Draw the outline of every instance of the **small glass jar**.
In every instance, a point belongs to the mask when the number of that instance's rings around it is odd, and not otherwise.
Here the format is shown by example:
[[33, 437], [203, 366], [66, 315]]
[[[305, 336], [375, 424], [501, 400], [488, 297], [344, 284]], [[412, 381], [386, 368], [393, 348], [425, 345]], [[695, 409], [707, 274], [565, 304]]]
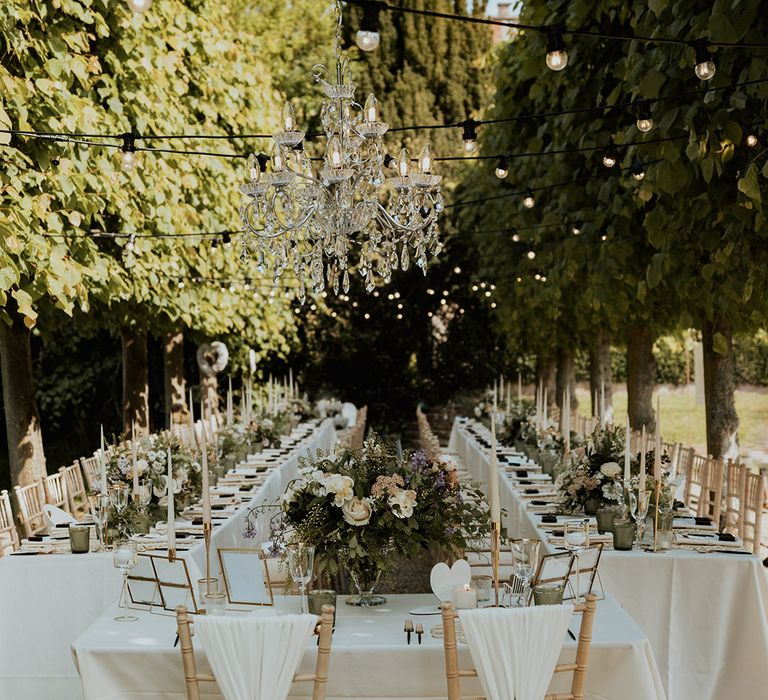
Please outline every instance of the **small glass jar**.
[[613, 523], [617, 516], [616, 510], [612, 507], [603, 507], [598, 510], [596, 514], [597, 528], [599, 534], [604, 534], [613, 532]]
[[561, 584], [549, 583], [551, 584], [538, 584], [533, 587], [533, 597], [535, 606], [544, 605], [553, 605], [562, 604], [563, 600], [564, 586]]
[[[658, 520], [658, 526], [655, 530], [655, 540], [656, 551], [666, 551], [672, 548], [673, 540], [673, 529], [674, 513], [670, 511], [666, 513], [659, 513]], [[654, 528], [656, 526], [654, 518]]]
[[613, 540], [614, 550], [624, 551], [628, 551], [632, 550], [635, 536], [635, 525], [630, 519], [615, 519], [613, 526]]
[[491, 599], [491, 593], [493, 578], [489, 575], [474, 575], [471, 580], [472, 584], [477, 591], [477, 599], [479, 604], [488, 603]]
[[90, 548], [90, 525], [69, 524], [69, 535], [71, 550], [73, 554], [88, 553]]
[[212, 593], [206, 593], [204, 597], [206, 614], [213, 616], [221, 616], [225, 615], [226, 609], [226, 595], [223, 593]]
[[205, 596], [209, 593], [219, 593], [218, 578], [214, 577], [209, 578], [202, 578], [198, 579], [198, 592], [200, 605], [205, 608]]

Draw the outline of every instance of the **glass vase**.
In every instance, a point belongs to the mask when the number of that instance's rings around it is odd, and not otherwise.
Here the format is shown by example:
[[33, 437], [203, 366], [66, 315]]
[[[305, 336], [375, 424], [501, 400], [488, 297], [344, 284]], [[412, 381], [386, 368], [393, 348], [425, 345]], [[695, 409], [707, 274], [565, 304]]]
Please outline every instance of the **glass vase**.
[[350, 573], [356, 593], [345, 600], [346, 604], [359, 607], [370, 607], [380, 605], [386, 603], [386, 597], [375, 594], [375, 590], [378, 585], [383, 572], [375, 567], [368, 568], [352, 569]]
[[595, 516], [597, 512], [601, 505], [601, 499], [598, 497], [590, 496], [585, 500], [584, 507], [585, 514], [591, 516]]

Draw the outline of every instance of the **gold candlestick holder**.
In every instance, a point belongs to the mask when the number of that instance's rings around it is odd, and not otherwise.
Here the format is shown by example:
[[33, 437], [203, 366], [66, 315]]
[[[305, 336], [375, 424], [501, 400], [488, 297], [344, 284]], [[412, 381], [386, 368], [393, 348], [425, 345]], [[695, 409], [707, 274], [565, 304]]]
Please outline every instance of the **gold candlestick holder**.
[[203, 531], [205, 547], [206, 571], [206, 579], [207, 593], [211, 593], [210, 586], [211, 577], [210, 568], [210, 551], [212, 528], [212, 524], [209, 522], [204, 522], [203, 527]]

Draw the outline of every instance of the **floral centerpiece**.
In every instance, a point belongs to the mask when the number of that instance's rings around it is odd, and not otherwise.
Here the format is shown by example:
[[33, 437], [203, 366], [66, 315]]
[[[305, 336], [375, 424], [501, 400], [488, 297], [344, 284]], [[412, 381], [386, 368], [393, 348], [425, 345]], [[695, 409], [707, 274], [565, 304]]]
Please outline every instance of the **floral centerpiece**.
[[589, 514], [594, 514], [601, 505], [617, 505], [623, 501], [623, 486], [622, 482], [625, 440], [625, 430], [618, 427], [597, 427], [593, 432], [584, 445], [574, 450], [555, 482], [559, 495], [559, 504], [566, 511], [574, 511], [582, 508]]
[[271, 419], [264, 419], [257, 421], [253, 421], [247, 426], [242, 423], [233, 423], [220, 429], [217, 434], [217, 443], [219, 459], [224, 464], [232, 466], [236, 463], [245, 459], [249, 451], [256, 451], [279, 444], [280, 440]]
[[[165, 519], [168, 494], [168, 476], [167, 453], [170, 448], [173, 473], [175, 506], [177, 512], [201, 497], [202, 479], [199, 453], [181, 444], [178, 437], [167, 432], [151, 434], [137, 439], [136, 463], [140, 480], [145, 488], [145, 495], [140, 506], [132, 502], [120, 516], [120, 527], [127, 532], [136, 532], [141, 525], [141, 521], [147, 518], [151, 521]], [[113, 447], [107, 458], [107, 480], [110, 485], [123, 484], [133, 487], [133, 456], [131, 447], [125, 442]], [[209, 463], [213, 456], [209, 454]]]
[[536, 445], [536, 433], [532, 419], [535, 414], [534, 402], [526, 399], [512, 401], [499, 434], [500, 443], [511, 446], [519, 442]]
[[280, 518], [273, 519], [272, 540], [284, 544], [299, 542], [316, 547], [316, 571], [322, 575], [333, 576], [341, 569], [349, 572], [360, 595], [356, 604], [374, 605], [373, 591], [381, 574], [389, 571], [396, 557], [410, 557], [427, 548], [437, 548], [446, 556], [460, 556], [472, 543], [487, 537], [489, 530], [488, 510], [482, 501], [482, 493], [469, 483], [462, 483], [454, 465], [430, 460], [422, 450], [399, 459], [395, 446], [373, 436], [366, 440], [362, 449], [342, 451], [334, 455], [319, 453], [316, 459], [303, 459], [300, 476], [289, 484], [282, 498]]
[[[486, 389], [479, 402], [474, 408], [474, 415], [479, 420], [486, 419], [490, 419], [492, 413], [494, 408], [493, 399], [493, 391], [489, 389]], [[499, 408], [497, 404], [497, 412]]]

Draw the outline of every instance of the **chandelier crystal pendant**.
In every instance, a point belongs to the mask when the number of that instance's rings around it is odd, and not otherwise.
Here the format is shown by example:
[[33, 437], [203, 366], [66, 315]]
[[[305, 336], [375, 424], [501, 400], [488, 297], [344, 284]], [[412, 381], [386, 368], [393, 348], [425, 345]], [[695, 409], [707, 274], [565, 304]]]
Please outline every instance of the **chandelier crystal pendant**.
[[[335, 40], [335, 82], [327, 82], [327, 68], [316, 65], [312, 73], [325, 94], [320, 116], [326, 139], [325, 154], [318, 169], [304, 150], [305, 133], [297, 128], [293, 106], [286, 102], [281, 115], [282, 129], [273, 134], [272, 158], [252, 154], [249, 159], [250, 180], [239, 188], [245, 198], [239, 210], [244, 227], [241, 241], [243, 262], [254, 253], [260, 271], [270, 270], [275, 284], [286, 271], [292, 272], [299, 281], [298, 297], [303, 305], [308, 285], [316, 294], [329, 287], [337, 294], [350, 292], [350, 270], [353, 266], [364, 279], [367, 292], [374, 290], [377, 276], [388, 284], [394, 269], [408, 270], [412, 260], [426, 273], [429, 256], [439, 254], [441, 248], [436, 221], [445, 204], [439, 187], [442, 177], [433, 173], [435, 157], [430, 145], [424, 146], [414, 168], [407, 150], [402, 149], [396, 160], [386, 155], [383, 140], [389, 126], [381, 120], [377, 98], [370, 93], [362, 106], [355, 101], [355, 86], [351, 79], [349, 61], [341, 57], [341, 2], [335, 2], [337, 25]], [[386, 161], [395, 171], [388, 177]]]

